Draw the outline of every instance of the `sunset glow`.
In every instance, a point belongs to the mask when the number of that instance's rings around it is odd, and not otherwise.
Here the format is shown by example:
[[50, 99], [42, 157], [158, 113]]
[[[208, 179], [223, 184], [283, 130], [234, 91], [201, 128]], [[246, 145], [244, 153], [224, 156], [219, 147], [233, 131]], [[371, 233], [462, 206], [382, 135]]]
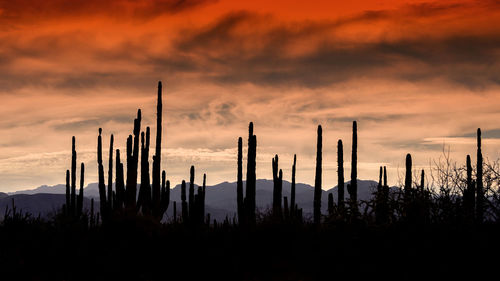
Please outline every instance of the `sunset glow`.
[[428, 169], [431, 160], [440, 158], [444, 145], [449, 145], [453, 159], [463, 163], [467, 154], [475, 154], [474, 133], [479, 126], [483, 131], [485, 157], [493, 161], [500, 156], [500, 1], [260, 1], [161, 0], [139, 1], [127, 0], [99, 1], [95, 0], [53, 1], [24, 0], [16, 1], [0, 1], [0, 191], [7, 192], [39, 186], [63, 183], [71, 160], [71, 136], [76, 136], [78, 160], [87, 166], [86, 183], [97, 182], [96, 152], [98, 128], [102, 126], [105, 145], [113, 132], [117, 148], [124, 149], [138, 107], [144, 114], [144, 126], [155, 127], [156, 84], [163, 81], [164, 133], [162, 166], [173, 185], [188, 177], [190, 165], [195, 165], [198, 173], [207, 173], [207, 184], [236, 181], [236, 148], [239, 135], [246, 142], [248, 122], [254, 121], [257, 138], [257, 178], [271, 178], [271, 157], [279, 154], [285, 180], [290, 180], [293, 154], [297, 154], [297, 181], [312, 184], [314, 180], [316, 126], [323, 125], [323, 188], [328, 189], [336, 185], [336, 146], [338, 138], [343, 140], [347, 175], [349, 164], [352, 120], [358, 120], [358, 174], [360, 179], [377, 179], [379, 165], [388, 166], [390, 184], [396, 184], [407, 153], [412, 154], [415, 167]]

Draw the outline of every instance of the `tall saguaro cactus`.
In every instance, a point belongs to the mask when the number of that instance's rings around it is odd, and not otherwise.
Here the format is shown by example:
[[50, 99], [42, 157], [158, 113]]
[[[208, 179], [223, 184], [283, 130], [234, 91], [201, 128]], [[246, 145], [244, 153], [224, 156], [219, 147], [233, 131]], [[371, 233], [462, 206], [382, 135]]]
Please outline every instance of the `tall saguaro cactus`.
[[340, 214], [343, 215], [344, 207], [344, 197], [345, 199], [344, 190], [344, 176], [343, 155], [343, 145], [342, 140], [338, 139], [337, 150], [337, 163], [338, 169], [337, 167], [338, 179], [338, 203]]
[[378, 224], [382, 223], [383, 219], [383, 204], [384, 206], [383, 197], [383, 185], [382, 181], [383, 175], [383, 168], [384, 167], [380, 166], [379, 171], [379, 181], [377, 186], [377, 190], [375, 200], [376, 206], [375, 204], [375, 209], [376, 221]]
[[296, 154], [294, 154], [294, 159], [292, 167], [292, 177], [291, 186], [290, 205], [290, 212], [291, 216], [293, 216], [295, 212], [295, 204], [296, 196], [295, 198], [296, 188], [296, 184], [295, 180], [296, 172]]
[[405, 165], [406, 169], [405, 175], [404, 196], [404, 204], [403, 208], [404, 212], [404, 216], [409, 220], [413, 220], [414, 218], [413, 208], [412, 187], [412, 159], [410, 154], [406, 154], [406, 161]]
[[464, 206], [465, 216], [468, 222], [473, 222], [474, 220], [475, 198], [475, 185], [472, 179], [472, 168], [471, 159], [470, 155], [467, 155], [466, 162], [467, 186], [464, 192], [463, 201], [464, 199]]
[[141, 181], [138, 200], [137, 205], [137, 210], [142, 209], [142, 214], [147, 216], [151, 214], [151, 190], [149, 172], [149, 156], [150, 134], [150, 130], [148, 126], [145, 135], [143, 131], [141, 134]]
[[425, 187], [425, 173], [423, 169], [421, 171], [421, 180], [419, 188], [421, 193], [422, 194], [423, 194]]
[[161, 81], [158, 82], [157, 99], [157, 104], [156, 121], [157, 125], [155, 153], [153, 157], [152, 176], [152, 202], [153, 214], [156, 218], [163, 216], [162, 207], [161, 209], [160, 205], [162, 201], [161, 196], [160, 184], [161, 168], [161, 156], [162, 134], [162, 113], [163, 109], [162, 104], [162, 83]]
[[404, 188], [405, 198], [406, 199], [408, 200], [410, 196], [412, 183], [412, 161], [411, 154], [407, 154], [406, 157], [406, 161], [405, 168], [406, 166], [405, 179], [405, 184]]
[[75, 214], [76, 202], [76, 160], [77, 156], [76, 149], [75, 138], [73, 135], [72, 140], [72, 151], [71, 172], [71, 197], [70, 201], [71, 206], [67, 209], [69, 209], [69, 213], [74, 214]]
[[245, 222], [247, 222], [252, 225], [255, 224], [256, 195], [256, 155], [257, 139], [253, 132], [253, 122], [250, 122], [249, 127], [248, 149], [247, 164], [246, 195], [244, 200], [244, 204], [245, 208], [246, 218]]
[[189, 201], [189, 213], [190, 219], [194, 216], [195, 212], [195, 202], [194, 187], [194, 183], [195, 171], [194, 166], [191, 166], [190, 171], [190, 181], [188, 203]]
[[273, 179], [274, 186], [273, 191], [273, 213], [276, 217], [280, 217], [281, 216], [282, 208], [282, 171], [280, 170], [278, 171], [279, 167], [278, 164], [279, 158], [278, 160], [278, 155], [274, 155], [276, 156], [272, 159]]
[[350, 184], [348, 190], [350, 197], [352, 213], [356, 217], [358, 212], [357, 193], [357, 122], [353, 120], [352, 145], [352, 149], [351, 172], [351, 179]]
[[134, 121], [133, 140], [130, 134], [127, 140], [127, 172], [126, 195], [126, 208], [131, 212], [135, 212], [136, 210], [137, 179], [137, 174], [139, 155], [139, 141], [141, 121], [141, 110], [139, 109], [137, 113], [137, 117]]
[[205, 207], [206, 189], [206, 175], [204, 172], [203, 179], [203, 180], [201, 192], [202, 192], [200, 197], [201, 199], [201, 203], [200, 218], [202, 224], [205, 217]]
[[116, 200], [113, 205], [114, 208], [118, 210], [122, 208], [124, 203], [125, 197], [125, 187], [124, 180], [123, 163], [121, 163], [120, 156], [120, 151], [118, 148], [116, 151], [116, 177], [115, 184], [116, 196]]
[[477, 130], [477, 170], [476, 177], [477, 175], [476, 184], [477, 195], [476, 198], [476, 223], [482, 223], [484, 219], [484, 199], [483, 176], [483, 160], [481, 148], [481, 131], [479, 127]]
[[238, 146], [237, 167], [237, 206], [238, 222], [241, 224], [244, 220], [243, 198], [243, 191], [242, 158], [242, 139], [243, 138], [239, 137], [238, 142]]
[[107, 192], [108, 200], [108, 209], [112, 210], [113, 199], [112, 201], [113, 195], [112, 185], [113, 181], [113, 150], [114, 138], [113, 134], [111, 134], [110, 139], [109, 159], [108, 174], [108, 188]]
[[83, 203], [83, 196], [84, 174], [84, 163], [81, 163], [81, 169], [80, 186], [79, 193], [77, 196], [76, 187], [76, 159], [77, 157], [75, 141], [75, 137], [73, 135], [72, 140], [72, 149], [71, 170], [66, 170], [66, 188], [65, 199], [66, 199], [63, 210], [65, 215], [71, 218], [75, 218], [77, 219], [81, 216]]
[[106, 189], [104, 175], [104, 171], [102, 157], [102, 130], [103, 129], [99, 128], [97, 156], [98, 168], [98, 179], [99, 183], [98, 184], [100, 203], [100, 212], [103, 222], [106, 218], [107, 210]]
[[322, 186], [321, 188], [322, 182], [322, 129], [321, 125], [318, 125], [317, 134], [317, 146], [316, 165], [314, 194], [313, 211], [313, 220], [315, 224], [319, 224], [321, 217], [321, 196]]
[[181, 184], [181, 214], [183, 223], [187, 223], [189, 220], [188, 205], [186, 201], [186, 182], [183, 180]]

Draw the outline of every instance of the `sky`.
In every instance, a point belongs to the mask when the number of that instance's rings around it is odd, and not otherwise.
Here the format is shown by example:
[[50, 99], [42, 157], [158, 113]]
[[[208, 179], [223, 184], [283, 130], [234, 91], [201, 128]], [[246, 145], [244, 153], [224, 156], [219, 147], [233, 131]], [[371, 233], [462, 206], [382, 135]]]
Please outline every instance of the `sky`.
[[173, 185], [189, 177], [189, 167], [195, 164], [198, 183], [206, 172], [208, 184], [236, 180], [236, 153], [238, 136], [242, 136], [246, 147], [248, 123], [253, 120], [257, 137], [257, 178], [272, 178], [271, 158], [278, 153], [285, 180], [290, 180], [293, 154], [297, 154], [297, 181], [313, 184], [317, 125], [323, 126], [323, 189], [336, 185], [337, 139], [344, 141], [345, 174], [349, 176], [352, 120], [358, 121], [358, 177], [377, 180], [379, 165], [387, 166], [391, 185], [398, 182], [404, 169], [405, 154], [411, 152], [415, 169], [429, 169], [441, 156], [444, 147], [460, 165], [468, 154], [475, 155], [475, 132], [479, 126], [483, 132], [483, 153], [491, 162], [500, 156], [500, 1], [359, 1], [299, 1], [161, 0], [139, 1], [130, 0], [16, 1], [0, 0], [0, 182], [0, 191], [5, 192], [63, 183], [71, 162], [71, 137], [75, 136], [79, 162], [86, 163], [86, 183], [97, 181], [96, 151], [98, 128], [102, 126], [105, 148], [112, 133], [115, 137], [115, 145], [123, 151], [138, 108], [143, 112], [143, 131], [147, 125], [155, 132], [156, 88], [158, 81], [163, 81], [164, 117], [162, 168]]

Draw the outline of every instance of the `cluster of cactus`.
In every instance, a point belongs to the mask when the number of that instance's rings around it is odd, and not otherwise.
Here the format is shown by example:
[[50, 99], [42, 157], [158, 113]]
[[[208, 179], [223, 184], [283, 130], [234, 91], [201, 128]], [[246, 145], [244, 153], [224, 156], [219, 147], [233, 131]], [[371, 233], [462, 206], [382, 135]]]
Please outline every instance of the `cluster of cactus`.
[[141, 120], [141, 111], [138, 110], [137, 118], [134, 121], [133, 140], [130, 134], [127, 140], [127, 175], [126, 190], [120, 189], [124, 193], [116, 197], [125, 198], [124, 202], [118, 202], [117, 209], [125, 208], [125, 213], [135, 213], [140, 212], [144, 215], [151, 216], [159, 221], [168, 208], [170, 200], [170, 182], [166, 181], [165, 170], [160, 175], [162, 128], [162, 85], [159, 81], [158, 86], [157, 111], [157, 127], [155, 155], [153, 157], [152, 187], [150, 184], [149, 162], [150, 128], [146, 127], [146, 133], [141, 132], [141, 182], [138, 199], [136, 203], [137, 181], [137, 173], [139, 154], [139, 136]]
[[[328, 194], [328, 205], [327, 207], [328, 213], [331, 218], [336, 217], [343, 219], [348, 215], [352, 218], [356, 218], [358, 215], [357, 184], [357, 122], [353, 120], [353, 136], [352, 149], [351, 172], [351, 181], [347, 184], [347, 188], [350, 198], [348, 208], [346, 208], [344, 200], [345, 195], [344, 184], [345, 186], [344, 169], [343, 144], [342, 140], [339, 139], [337, 143], [337, 184], [338, 192], [337, 205], [334, 201], [333, 194]], [[321, 217], [321, 182], [322, 170], [321, 166], [322, 158], [322, 127], [318, 125], [317, 142], [316, 171], [314, 191], [313, 214], [313, 222], [316, 224], [320, 223]]]
[[[473, 179], [473, 169], [470, 154], [466, 158], [466, 183], [461, 200], [463, 208], [459, 211], [461, 218], [467, 223], [482, 223], [484, 220], [484, 204], [485, 200], [483, 182], [483, 160], [481, 148], [481, 130], [477, 129], [477, 155], [476, 180]], [[420, 183], [413, 189], [412, 160], [411, 154], [407, 154], [405, 164], [405, 178], [403, 192], [403, 200], [401, 206], [401, 216], [406, 222], [417, 223], [425, 223], [431, 220], [430, 208], [431, 202], [431, 194], [429, 190], [425, 188], [425, 171], [421, 169], [420, 179]], [[388, 205], [389, 203], [386, 167], [380, 167], [379, 183], [377, 188], [375, 204], [375, 208], [376, 222], [380, 224], [389, 222], [390, 211]], [[440, 204], [448, 204], [447, 206], [441, 206], [442, 210], [453, 208], [449, 204], [453, 204], [449, 197]], [[440, 214], [445, 217], [450, 214]], [[382, 174], [384, 181], [382, 185]]]
[[[274, 155], [276, 156], [272, 159], [273, 179], [273, 200], [272, 204], [273, 208], [272, 211], [274, 219], [279, 221], [283, 220], [288, 221], [300, 222], [302, 219], [302, 209], [299, 209], [295, 201], [295, 193], [296, 185], [295, 187], [296, 163], [296, 155], [294, 155], [294, 160], [292, 168], [292, 176], [290, 198], [290, 204], [287, 196], [282, 196], [283, 190], [283, 174], [280, 168], [278, 172], [278, 159], [279, 161], [278, 155]], [[283, 207], [281, 206], [283, 201]]]
[[402, 217], [408, 222], [417, 222], [422, 223], [426, 221], [428, 216], [427, 207], [427, 192], [425, 189], [425, 174], [424, 170], [421, 170], [421, 175], [420, 184], [413, 188], [412, 159], [411, 154], [407, 154], [405, 162], [405, 181], [404, 185], [403, 194]]
[[465, 216], [465, 220], [469, 223], [475, 222], [478, 223], [482, 223], [484, 219], [484, 203], [483, 170], [483, 159], [481, 145], [481, 131], [479, 127], [477, 130], [477, 153], [476, 176], [476, 180], [473, 180], [472, 175], [473, 170], [470, 155], [467, 155], [466, 160], [466, 173], [467, 177], [465, 190], [463, 192], [463, 209]]
[[256, 157], [257, 139], [253, 132], [253, 123], [250, 121], [249, 128], [247, 166], [246, 188], [245, 193], [245, 197], [243, 197], [242, 168], [242, 141], [239, 137], [238, 144], [238, 171], [237, 194], [237, 207], [239, 223], [243, 225], [247, 224], [250, 225], [254, 225], [256, 221], [256, 213], [255, 215], [256, 207]]
[[186, 184], [184, 180], [182, 181], [181, 188], [182, 212], [182, 219], [183, 223], [194, 225], [200, 225], [204, 223], [205, 217], [205, 203], [206, 181], [206, 174], [204, 174], [203, 181], [203, 186], [198, 186], [196, 195], [194, 191], [195, 189], [194, 178], [195, 180], [195, 170], [194, 166], [191, 166], [190, 171], [190, 181], [188, 202], [186, 202]]
[[[149, 163], [150, 127], [146, 127], [146, 132], [140, 132], [141, 122], [141, 110], [139, 109], [134, 122], [133, 136], [129, 135], [127, 139], [126, 159], [127, 171], [126, 183], [124, 179], [124, 168], [120, 158], [120, 149], [116, 150], [115, 165], [116, 169], [115, 188], [113, 191], [113, 154], [114, 136], [110, 135], [109, 161], [107, 191], [105, 180], [102, 152], [102, 129], [99, 128], [97, 151], [98, 177], [98, 185], [100, 205], [98, 214], [104, 222], [116, 214], [134, 216], [139, 213], [145, 216], [152, 217], [159, 222], [168, 208], [170, 200], [170, 182], [166, 180], [165, 170], [160, 175], [162, 127], [162, 85], [159, 81], [158, 86], [157, 115], [157, 130], [155, 155], [153, 156], [152, 185], [150, 183]], [[80, 187], [80, 193], [76, 200], [76, 161], [75, 140], [73, 136], [73, 149], [71, 175], [71, 185], [69, 182], [71, 173], [67, 170], [67, 191], [65, 209], [67, 213], [78, 216], [82, 213], [83, 193], [84, 163], [82, 167]], [[139, 136], [141, 143], [140, 149], [141, 157], [141, 179], [139, 195], [136, 200], [137, 188], [137, 179], [139, 159]], [[95, 218], [90, 221], [98, 222]], [[95, 216], [92, 209], [91, 216]]]
[[389, 188], [387, 182], [387, 171], [385, 165], [383, 168], [381, 165], [379, 173], [379, 180], [377, 188], [375, 205], [375, 209], [376, 223], [379, 224], [386, 224], [389, 220]]
[[83, 209], [84, 176], [85, 170], [84, 163], [81, 163], [80, 182], [80, 187], [78, 196], [76, 193], [76, 161], [77, 163], [76, 141], [74, 135], [72, 138], [72, 149], [71, 170], [66, 170], [66, 201], [63, 207], [63, 211], [66, 216], [73, 218], [81, 218]]
[[[278, 155], [274, 155], [276, 156], [272, 159], [273, 181], [274, 185], [273, 186], [273, 200], [272, 204], [273, 210], [273, 215], [278, 218], [282, 218], [282, 194], [283, 176], [282, 171], [280, 168], [278, 173]], [[286, 209], [288, 209], [288, 203], [286, 203]]]

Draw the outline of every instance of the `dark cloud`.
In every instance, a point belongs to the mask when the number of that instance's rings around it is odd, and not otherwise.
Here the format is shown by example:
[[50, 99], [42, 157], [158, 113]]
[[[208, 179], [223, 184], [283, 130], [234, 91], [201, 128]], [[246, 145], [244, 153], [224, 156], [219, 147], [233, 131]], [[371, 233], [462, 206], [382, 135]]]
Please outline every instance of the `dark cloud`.
[[[456, 12], [460, 9], [467, 9], [469, 4], [449, 4], [428, 3], [416, 5], [408, 5], [397, 11], [389, 10], [369, 11], [350, 17], [329, 21], [311, 21], [283, 23], [268, 15], [261, 15], [245, 11], [229, 13], [208, 26], [180, 31], [177, 36], [167, 38], [173, 43], [160, 52], [151, 50], [150, 46], [155, 46], [157, 36], [163, 39], [161, 34], [154, 34], [126, 41], [110, 50], [104, 50], [87, 42], [93, 35], [82, 32], [72, 34], [39, 36], [28, 42], [17, 40], [15, 36], [0, 38], [0, 85], [3, 92], [28, 86], [64, 89], [71, 95], [75, 91], [102, 87], [137, 89], [149, 89], [152, 81], [167, 78], [171, 89], [183, 83], [204, 82], [226, 85], [247, 83], [272, 87], [295, 86], [313, 88], [364, 78], [403, 80], [418, 83], [438, 79], [474, 90], [482, 90], [494, 85], [500, 85], [500, 31], [462, 32], [447, 33], [436, 36], [417, 35], [369, 42], [339, 40], [334, 34], [340, 28], [359, 23], [367, 25], [381, 21], [393, 21], [393, 26], [401, 21], [406, 23], [437, 15]], [[74, 71], [66, 73], [34, 70], [26, 73], [13, 73], [10, 68], [20, 58], [48, 61], [66, 57], [83, 56], [90, 64], [97, 62], [112, 66], [125, 64], [134, 65], [135, 69], [112, 69], [100, 70], [98, 66], [91, 70]], [[152, 1], [133, 13], [143, 14], [147, 11], [178, 11], [203, 4], [210, 1]], [[14, 1], [2, 1], [5, 11], [2, 17], [13, 17], [22, 12], [16, 10], [21, 5], [8, 4]], [[74, 10], [87, 11], [94, 8], [96, 1], [76, 1]], [[39, 1], [24, 0], [29, 9], [40, 9], [40, 13], [52, 13]], [[289, 50], [302, 45], [308, 45], [309, 51], [293, 53]], [[488, 8], [500, 6], [495, 0], [478, 3]], [[131, 1], [112, 1], [109, 5], [123, 5]]]
[[217, 119], [217, 124], [220, 125], [227, 125], [233, 123], [236, 119], [237, 121], [237, 116], [232, 112], [234, 107], [235, 107], [234, 104], [230, 103], [224, 103], [222, 104], [217, 106], [216, 110], [215, 111]]
[[419, 139], [413, 139], [409, 140], [403, 140], [399, 141], [389, 140], [381, 142], [374, 142], [374, 144], [378, 144], [391, 149], [404, 149], [410, 151], [439, 151], [443, 149], [444, 144], [438, 144], [433, 142], [429, 142]]
[[373, 113], [369, 115], [365, 114], [358, 115], [351, 117], [333, 117], [327, 118], [327, 123], [351, 123], [355, 120], [358, 122], [385, 122], [405, 119], [412, 118], [419, 115], [413, 114], [393, 114], [389, 113], [385, 114], [373, 114]]
[[[349, 43], [338, 41], [328, 34], [340, 23], [307, 23], [292, 26], [280, 25], [272, 26], [259, 32], [244, 33], [239, 30], [242, 26], [260, 26], [266, 24], [270, 19], [245, 12], [229, 14], [207, 29], [191, 33], [187, 33], [177, 41], [177, 52], [195, 58], [196, 63], [205, 69], [204, 78], [219, 83], [252, 83], [262, 85], [279, 85], [294, 84], [307, 87], [318, 87], [361, 77], [392, 78], [418, 82], [441, 77], [452, 83], [475, 89], [484, 88], [493, 84], [498, 85], [500, 80], [497, 74], [499, 70], [500, 33], [486, 34], [446, 34], [438, 38], [418, 38], [381, 41], [372, 43]], [[318, 41], [313, 51], [297, 55], [289, 55], [288, 50], [296, 44], [304, 44], [313, 37]], [[367, 12], [361, 17], [348, 19], [344, 22], [375, 20], [387, 17], [386, 12]], [[255, 48], [249, 48], [253, 41]]]
[[[482, 130], [481, 133], [481, 137], [484, 139], [500, 139], [500, 129], [492, 129], [490, 130]], [[473, 133], [469, 133], [461, 135], [453, 136], [450, 137], [466, 137], [475, 138], [477, 137], [477, 133], [476, 131]]]
[[136, 0], [109, 0], [105, 1], [97, 0], [53, 0], [49, 1], [39, 0], [20, 0], [16, 1], [0, 0], [0, 22], [6, 23], [10, 26], [15, 26], [20, 24], [70, 17], [103, 15], [109, 18], [124, 19], [143, 19], [152, 18], [164, 14], [173, 14], [182, 12], [193, 9], [205, 4], [216, 2], [216, 0], [150, 0], [146, 1]]
[[90, 129], [96, 129], [103, 126], [103, 124], [110, 122], [114, 122], [124, 124], [133, 124], [133, 117], [124, 115], [122, 116], [114, 116], [97, 118], [70, 122], [59, 124], [52, 126], [54, 130], [59, 131], [74, 131]]

